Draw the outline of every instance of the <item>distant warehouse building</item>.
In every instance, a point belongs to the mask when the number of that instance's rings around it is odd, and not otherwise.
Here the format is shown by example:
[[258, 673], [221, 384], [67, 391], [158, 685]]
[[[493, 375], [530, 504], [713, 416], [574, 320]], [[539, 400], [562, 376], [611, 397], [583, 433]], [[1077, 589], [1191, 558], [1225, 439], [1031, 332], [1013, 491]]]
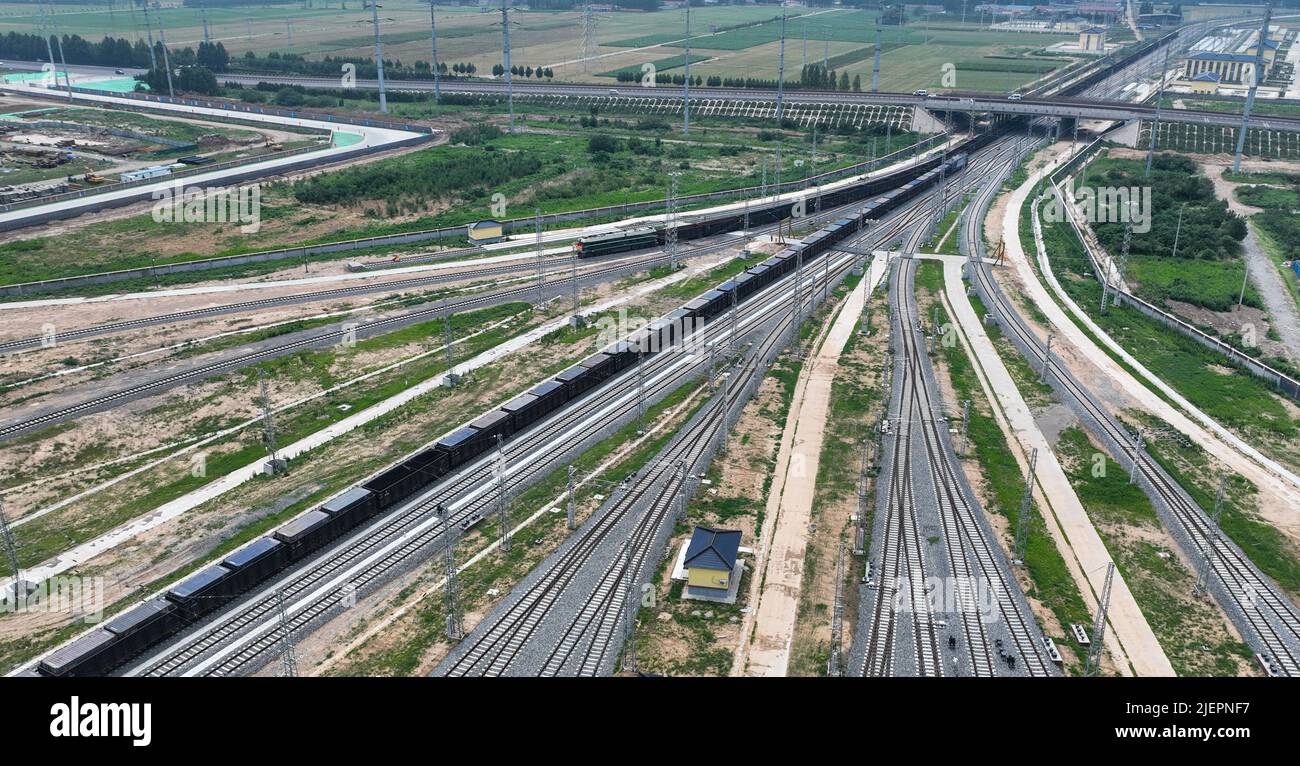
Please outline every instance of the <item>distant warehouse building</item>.
[[472, 244], [495, 242], [503, 238], [503, 223], [495, 220], [485, 220], [469, 224], [467, 228], [468, 238]]

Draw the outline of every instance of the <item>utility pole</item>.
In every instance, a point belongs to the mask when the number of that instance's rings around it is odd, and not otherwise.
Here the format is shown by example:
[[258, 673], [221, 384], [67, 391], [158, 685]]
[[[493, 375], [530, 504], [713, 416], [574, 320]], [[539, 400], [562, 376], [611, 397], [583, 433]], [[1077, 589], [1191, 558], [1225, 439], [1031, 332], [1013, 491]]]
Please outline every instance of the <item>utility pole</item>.
[[286, 609], [283, 588], [279, 588], [276, 592], [280, 639], [281, 677], [293, 678], [298, 676], [296, 661], [291, 632]]
[[157, 70], [157, 64], [151, 23], [150, 21], [148, 5], [149, 0], [140, 0], [143, 11], [150, 57], [150, 64], [151, 70]]
[[575, 479], [576, 473], [576, 469], [571, 463], [567, 469], [567, 493], [566, 516], [567, 529], [571, 530], [576, 529]]
[[665, 245], [671, 269], [675, 272], [678, 268], [678, 226], [676, 206], [676, 202], [678, 179], [678, 173], [670, 173], [670, 178], [665, 227]]
[[287, 468], [287, 464], [278, 457], [277, 437], [269, 395], [268, 384], [265, 369], [258, 368], [260, 395], [260, 403], [262, 411], [264, 443], [268, 453], [269, 459], [268, 466], [272, 475], [280, 474]]
[[1033, 486], [1038, 452], [1037, 448], [1032, 448], [1018, 519], [1014, 548], [1014, 559], [1019, 563], [1024, 563], [1030, 519], [1032, 512], [1032, 500]]
[[501, 528], [500, 535], [500, 547], [503, 552], [509, 552], [511, 548], [511, 536], [509, 522], [509, 504], [507, 495], [506, 476], [506, 462], [503, 447], [503, 438], [501, 434], [496, 434], [495, 472], [496, 476], [498, 516]]
[[777, 98], [775, 116], [779, 128], [782, 119], [783, 111], [783, 97], [784, 63], [786, 34], [787, 14], [784, 0], [782, 0], [781, 31], [778, 58]]
[[1242, 116], [1242, 123], [1240, 128], [1234, 157], [1233, 172], [1239, 172], [1251, 113], [1256, 95], [1258, 84], [1264, 79], [1265, 69], [1264, 52], [1267, 41], [1271, 14], [1272, 2], [1266, 3], [1263, 22], [1257, 46], [1257, 54], [1252, 78]]
[[1049, 331], [1046, 341], [1042, 366], [1040, 372], [1040, 383], [1046, 383], [1052, 360], [1051, 353], [1051, 349], [1054, 338], [1054, 334]]
[[1220, 528], [1226, 484], [1225, 478], [1221, 477], [1216, 494], [1213, 513], [1211, 517], [1211, 527], [1205, 536], [1197, 579], [1194, 589], [1194, 595], [1204, 595], [1207, 591], [1211, 567], [1211, 557], [1215, 554], [1220, 536]]
[[[50, 69], [55, 75], [54, 80], [56, 88], [58, 84], [57, 64], [56, 66], [51, 40], [51, 34], [47, 26], [46, 13], [45, 4], [42, 2], [38, 4], [40, 16], [40, 26], [46, 45]], [[149, 51], [152, 57], [152, 46]]]
[[858, 485], [857, 511], [855, 516], [854, 555], [866, 555], [866, 524], [867, 494], [868, 452], [871, 441], [864, 438], [862, 442], [862, 448], [860, 452], [860, 459]]
[[1094, 624], [1085, 666], [1085, 677], [1092, 677], [1098, 674], [1099, 668], [1099, 660], [1104, 638], [1107, 615], [1115, 566], [1112, 560], [1107, 565], [1107, 571], [1104, 583], [1103, 593], [1096, 619]]
[[688, 503], [688, 485], [689, 477], [687, 471], [687, 464], [684, 459], [678, 461], [679, 480], [678, 495], [678, 511], [677, 518], [682, 521], [687, 517]]
[[572, 271], [571, 280], [572, 312], [572, 318], [575, 325], [581, 325], [582, 322], [580, 313], [579, 292], [579, 287], [577, 270], [578, 264], [578, 258], [576, 252], [571, 258], [571, 267]]
[[540, 209], [535, 209], [536, 260], [537, 262], [537, 305], [540, 309], [544, 302], [543, 292], [545, 263], [543, 249], [543, 218]]
[[379, 91], [379, 101], [380, 111], [383, 115], [388, 113], [385, 82], [382, 45], [379, 27], [379, 21], [377, 12], [379, 7], [377, 0], [369, 0], [372, 12], [372, 20], [375, 54], [375, 59]]
[[965, 457], [967, 453], [968, 437], [968, 429], [969, 425], [971, 400], [963, 400], [962, 405], [963, 411], [961, 433], [961, 456]]
[[637, 397], [638, 419], [638, 433], [644, 430], [644, 422], [646, 414], [645, 391], [645, 378], [644, 371], [645, 349], [638, 349], [637, 368]]
[[1144, 431], [1139, 428], [1134, 439], [1134, 451], [1129, 480], [1129, 484], [1136, 484], [1140, 471], [1140, 462], [1143, 454], [1144, 444]]
[[444, 344], [447, 363], [447, 381], [449, 386], [455, 386], [459, 379], [454, 370], [454, 349], [452, 327], [452, 312], [448, 309], [446, 299], [444, 299]]
[[689, 103], [690, 93], [690, 33], [690, 0], [685, 4], [685, 52], [683, 102], [683, 113], [684, 117], [683, 128], [683, 134], [688, 136], [690, 115]]
[[501, 5], [503, 36], [503, 73], [507, 88], [507, 93], [509, 120], [509, 130], [512, 134], [516, 132], [513, 107], [513, 89], [510, 56], [509, 29], [509, 13], [508, 0], [502, 0]]
[[843, 641], [843, 612], [844, 608], [843, 591], [845, 559], [845, 545], [842, 539], [838, 549], [835, 574], [835, 585], [831, 629], [831, 652], [828, 664], [828, 676], [833, 677], [839, 677], [843, 675], [842, 663]]
[[1187, 203], [1185, 201], [1180, 207], [1179, 215], [1177, 221], [1175, 238], [1172, 249], [1171, 258], [1176, 258], [1181, 230], [1181, 223], [1183, 219], [1183, 215]]
[[0, 501], [0, 535], [3, 539], [6, 555], [14, 580], [15, 596], [21, 595], [19, 589], [21, 588], [20, 565], [15, 543], [4, 510], [3, 501]]
[[436, 27], [435, 0], [430, 0], [431, 53], [431, 66], [434, 82], [434, 91], [435, 103], [440, 103], [440, 74], [438, 61]]
[[443, 520], [445, 539], [443, 557], [445, 582], [444, 583], [444, 598], [446, 618], [446, 635], [449, 641], [458, 641], [464, 638], [465, 634], [463, 615], [460, 602], [456, 548], [460, 533], [460, 529], [453, 524], [448, 511], [439, 504], [438, 511]]

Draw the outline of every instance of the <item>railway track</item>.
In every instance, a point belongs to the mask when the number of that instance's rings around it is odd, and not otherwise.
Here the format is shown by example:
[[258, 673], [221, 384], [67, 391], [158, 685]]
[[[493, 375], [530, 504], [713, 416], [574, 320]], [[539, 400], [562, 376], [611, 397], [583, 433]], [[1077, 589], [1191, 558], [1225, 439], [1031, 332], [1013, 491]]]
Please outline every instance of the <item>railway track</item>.
[[[755, 375], [761, 374], [759, 359], [769, 360], [794, 319], [789, 311], [778, 319], [729, 388], [728, 397], [709, 409], [654, 461], [650, 470], [631, 491], [606, 504], [585, 526], [582, 534], [541, 567], [542, 575], [518, 590], [509, 605], [476, 629], [472, 640], [450, 658], [438, 672], [446, 676], [501, 675], [517, 671], [521, 652], [534, 645], [545, 620], [556, 615], [556, 605], [580, 575], [596, 562], [603, 570], [590, 595], [585, 598], [544, 655], [536, 654], [534, 666], [523, 671], [545, 676], [567, 675], [594, 676], [609, 669], [621, 643], [620, 629], [628, 618], [625, 600], [629, 583], [640, 583], [647, 574], [646, 563], [675, 504], [682, 478], [677, 466], [684, 465], [690, 475], [703, 462], [724, 421], [723, 414], [730, 411]], [[905, 218], [859, 237], [880, 244], [897, 236], [921, 211], [914, 207]], [[824, 272], [819, 287], [815, 271], [808, 291], [813, 294], [841, 278], [857, 257], [840, 257], [837, 264]], [[623, 536], [625, 553], [609, 561], [610, 542]], [[647, 505], [643, 513], [631, 519], [638, 506]]]
[[1205, 512], [1157, 461], [1135, 446], [1133, 435], [1066, 369], [1052, 363], [1046, 349], [1008, 300], [986, 264], [968, 265], [968, 272], [974, 269], [976, 288], [1001, 326], [1025, 357], [1040, 368], [1050, 364], [1048, 380], [1108, 444], [1121, 461], [1137, 467], [1141, 486], [1190, 560], [1199, 564], [1209, 553], [1210, 590], [1248, 643], [1273, 664], [1279, 676], [1300, 677], [1300, 617], [1295, 606], [1237, 545], [1222, 535]]
[[[514, 300], [526, 300], [538, 294], [536, 284], [530, 284], [472, 296], [337, 329], [328, 330], [248, 352], [97, 396], [70, 406], [56, 408], [0, 426], [0, 441], [40, 428], [107, 409], [124, 402], [231, 371], [268, 359], [311, 348], [318, 348], [375, 335], [399, 327], [443, 317], [447, 312], [456, 313], [496, 305]], [[606, 267], [578, 275], [579, 283], [592, 283], [610, 280], [668, 262], [669, 255], [658, 255], [631, 263]], [[572, 281], [572, 276], [546, 283], [543, 291], [554, 295], [563, 292]], [[724, 248], [735, 242], [728, 242], [697, 249], [702, 252]], [[678, 254], [679, 259], [697, 253]]]
[[[368, 282], [352, 286], [252, 300], [97, 325], [62, 332], [56, 337], [59, 344], [154, 326], [209, 318], [226, 314], [248, 312], [281, 306], [324, 301], [382, 292], [416, 289], [442, 283], [538, 271], [536, 261], [521, 260], [518, 264], [489, 267], [383, 282]], [[42, 337], [31, 337], [0, 342], [0, 355], [40, 347], [49, 342]], [[571, 275], [573, 257], [552, 257], [547, 259], [547, 267]], [[587, 265], [605, 265], [630, 260], [626, 258], [590, 259]], [[683, 257], [699, 253], [695, 251], [689, 251]], [[698, 252], [707, 252], [709, 248], [700, 248]]]
[[[992, 658], [1004, 655], [1003, 643], [990, 627], [994, 616], [1003, 627], [1013, 652], [1025, 661], [1018, 669], [1033, 676], [1054, 674], [1026, 603], [1007, 567], [1007, 562], [956, 463], [941, 406], [931, 388], [931, 375], [914, 294], [915, 259], [899, 258], [891, 286], [896, 313], [892, 324], [896, 346], [888, 484], [880, 499], [882, 518], [878, 520], [879, 580], [869, 607], [871, 622], [865, 628], [859, 674], [877, 676], [900, 674], [945, 675], [965, 670], [979, 677], [1000, 674]], [[1019, 154], [1020, 138], [1006, 141], [996, 156], [1000, 159], [981, 187], [966, 215], [992, 196]], [[918, 519], [918, 490], [924, 486], [922, 495], [942, 534], [927, 538], [931, 542], [943, 541], [942, 558], [927, 558], [925, 522]], [[944, 605], [955, 609], [955, 626], [933, 613], [934, 598], [929, 589], [941, 572], [945, 583]], [[944, 665], [938, 628], [947, 628], [951, 666]], [[980, 594], [987, 587], [996, 615], [984, 614]], [[911, 647], [910, 655], [898, 652], [902, 645]], [[909, 250], [915, 250], [920, 237], [909, 243]]]
[[[273, 628], [276, 593], [282, 588], [291, 607], [290, 627], [297, 632], [340, 602], [344, 584], [359, 590], [412, 559], [419, 552], [441, 539], [447, 524], [473, 523], [484, 516], [483, 510], [496, 499], [491, 490], [492, 457], [485, 457], [431, 490], [420, 499], [370, 525], [273, 586], [242, 602], [238, 609], [219, 614], [206, 629], [193, 634], [169, 650], [136, 665], [131, 674], [164, 675], [187, 672], [192, 665], [245, 632]], [[581, 442], [583, 434], [598, 434], [604, 426], [636, 411], [635, 380], [623, 377], [616, 386], [604, 386], [566, 411], [561, 419], [538, 426], [504, 446], [511, 486], [520, 486], [541, 475], [563, 457], [565, 439]], [[645, 370], [647, 391], [670, 391], [691, 374], [697, 363], [673, 354], [652, 356]], [[279, 634], [271, 629], [254, 645], [213, 669], [203, 668], [203, 674], [218, 675], [248, 667], [275, 645]], [[742, 310], [738, 320], [749, 327], [768, 320], [773, 309], [761, 300]], [[729, 336], [727, 323], [713, 323], [705, 328], [705, 343]], [[446, 507], [442, 518], [435, 513], [439, 506]]]
[[[290, 630], [301, 631], [339, 604], [346, 588], [353, 593], [412, 561], [440, 539], [447, 524], [472, 523], [483, 516], [483, 509], [493, 498], [487, 492], [491, 474], [490, 458], [484, 458], [425, 494], [420, 500], [384, 517], [274, 585], [245, 600], [239, 608], [218, 615], [208, 626], [130, 669], [130, 674], [169, 675], [180, 673], [214, 675], [240, 673], [257, 666], [276, 646], [280, 636], [273, 628], [276, 594], [282, 589], [291, 605]], [[506, 445], [505, 454], [512, 467], [511, 484], [518, 487], [560, 461], [562, 451], [543, 448], [572, 434], [578, 442], [582, 433], [596, 433], [606, 424], [630, 413], [636, 406], [632, 393], [635, 383], [624, 379], [618, 386], [602, 388], [577, 404], [560, 422], [544, 424]], [[646, 365], [647, 388], [670, 390], [691, 373], [668, 356], [654, 356]], [[752, 328], [772, 319], [773, 308], [759, 299], [742, 310], [744, 324]], [[252, 642], [220, 662], [195, 666], [227, 644], [252, 631], [257, 633]], [[713, 323], [705, 329], [706, 342], [718, 340], [732, 331], [725, 323]], [[542, 451], [551, 458], [519, 467], [518, 460]], [[447, 508], [441, 519], [433, 511], [443, 504]], [[779, 283], [768, 290], [787, 289]], [[824, 218], [835, 216], [834, 210], [823, 214]]]

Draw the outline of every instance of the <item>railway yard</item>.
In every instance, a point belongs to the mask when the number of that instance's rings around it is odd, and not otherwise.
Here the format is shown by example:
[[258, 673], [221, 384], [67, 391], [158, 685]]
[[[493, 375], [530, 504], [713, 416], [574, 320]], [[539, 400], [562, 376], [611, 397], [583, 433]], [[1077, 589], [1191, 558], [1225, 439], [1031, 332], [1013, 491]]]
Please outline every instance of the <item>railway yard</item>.
[[[1095, 55], [1073, 54], [1073, 27], [898, 8], [897, 30], [875, 6], [699, 6], [709, 34], [669, 33], [683, 9], [537, 12], [398, 4], [348, 27], [312, 6], [130, 5], [140, 55], [172, 54], [178, 65], [85, 58], [77, 36], [42, 67], [44, 47], [8, 38], [0, 88], [0, 671], [9, 678], [248, 677], [560, 677], [834, 677], [1127, 678], [1300, 677], [1300, 264], [1296, 103], [1287, 98], [1300, 20], [1284, 7], [1151, 11], [1126, 3], [1097, 19], [1113, 36]], [[1255, 56], [1250, 34], [1275, 42], [1277, 97], [1200, 96], [1190, 110], [1165, 95], [1180, 80], [1170, 65], [1221, 39]], [[94, 3], [31, 16], [1, 3], [0, 30], [53, 22], [89, 39], [104, 22]], [[952, 82], [899, 59], [909, 50], [975, 70]], [[1236, 148], [1195, 151], [1189, 135], [1210, 128], [1241, 135]], [[447, 75], [429, 77], [430, 19], [446, 34]], [[527, 71], [509, 79], [511, 24], [524, 36]], [[245, 62], [211, 77], [212, 37]], [[645, 60], [672, 74], [643, 88], [626, 74]], [[341, 89], [323, 66], [355, 61]]]

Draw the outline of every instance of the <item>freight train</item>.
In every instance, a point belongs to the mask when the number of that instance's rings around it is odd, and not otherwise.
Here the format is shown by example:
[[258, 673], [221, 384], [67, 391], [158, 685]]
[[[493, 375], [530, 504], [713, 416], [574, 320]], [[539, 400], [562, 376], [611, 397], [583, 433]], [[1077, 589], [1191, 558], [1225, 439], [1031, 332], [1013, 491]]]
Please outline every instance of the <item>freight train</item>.
[[[945, 160], [937, 155], [886, 176], [820, 192], [822, 208], [833, 208], [860, 201], [910, 182], [935, 169]], [[579, 258], [592, 257], [660, 246], [666, 244], [666, 231], [663, 227], [639, 226], [580, 238], [573, 245], [574, 252]], [[678, 224], [677, 234], [678, 240], [691, 240], [744, 229], [746, 224], [746, 211], [738, 210], [724, 215]], [[789, 200], [751, 207], [748, 212], [748, 223], [750, 227], [776, 223], [792, 216], [792, 204]], [[981, 136], [968, 142], [986, 143], [985, 137]], [[973, 151], [974, 147], [963, 146], [963, 151]]]
[[[394, 466], [285, 523], [272, 534], [259, 539], [59, 649], [22, 674], [52, 676], [103, 676], [168, 636], [211, 615], [243, 593], [263, 583], [371, 519], [420, 494], [436, 482], [495, 447], [498, 436], [509, 441], [559, 409], [591, 392], [638, 362], [639, 357], [662, 352], [682, 341], [680, 327], [705, 325], [736, 304], [747, 301], [767, 287], [832, 250], [841, 241], [860, 230], [865, 221], [882, 218], [947, 173], [951, 175], [965, 166], [967, 155], [959, 152], [911, 178], [904, 184], [869, 199], [866, 204], [701, 295], [656, 322], [540, 384]], [[971, 148], [983, 146], [989, 139], [978, 137]]]

